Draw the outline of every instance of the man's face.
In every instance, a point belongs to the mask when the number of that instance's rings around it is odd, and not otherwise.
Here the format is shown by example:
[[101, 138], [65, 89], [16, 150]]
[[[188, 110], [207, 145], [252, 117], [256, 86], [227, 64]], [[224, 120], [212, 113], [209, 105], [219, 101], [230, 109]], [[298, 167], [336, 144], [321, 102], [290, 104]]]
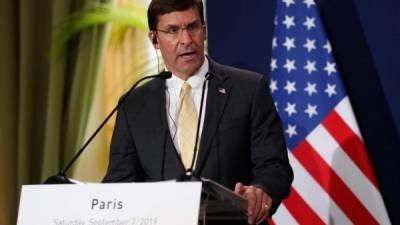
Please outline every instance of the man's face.
[[162, 15], [158, 17], [157, 32], [157, 37], [158, 41], [154, 46], [161, 51], [165, 64], [169, 71], [181, 78], [185, 80], [196, 72], [204, 62], [204, 42], [206, 39], [207, 34], [205, 26], [202, 25], [200, 16], [196, 7], [181, 12], [177, 11]]

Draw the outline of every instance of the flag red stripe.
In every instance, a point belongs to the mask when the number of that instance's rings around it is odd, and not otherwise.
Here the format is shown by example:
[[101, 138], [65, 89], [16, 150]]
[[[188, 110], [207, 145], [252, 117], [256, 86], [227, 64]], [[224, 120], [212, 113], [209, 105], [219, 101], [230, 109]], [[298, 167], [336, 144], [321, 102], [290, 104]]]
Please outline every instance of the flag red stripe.
[[375, 187], [378, 189], [378, 184], [373, 172], [365, 147], [361, 140], [351, 129], [342, 118], [338, 115], [336, 111], [332, 111], [327, 118], [323, 121], [323, 125], [339, 144], [346, 153], [359, 168]]
[[276, 225], [274, 221], [272, 220], [274, 219], [268, 219], [268, 223], [271, 225]]
[[368, 211], [365, 207], [334, 171], [330, 167], [308, 142], [305, 140], [297, 146], [293, 153], [306, 169], [322, 187], [331, 197], [351, 221], [356, 224], [370, 224], [368, 225], [379, 224], [376, 220]]
[[298, 222], [300, 224], [308, 224], [319, 225], [319, 224], [323, 225], [325, 224], [322, 220], [315, 212], [304, 200], [292, 186], [290, 195], [288, 199], [284, 200], [284, 205], [285, 205], [287, 209]]

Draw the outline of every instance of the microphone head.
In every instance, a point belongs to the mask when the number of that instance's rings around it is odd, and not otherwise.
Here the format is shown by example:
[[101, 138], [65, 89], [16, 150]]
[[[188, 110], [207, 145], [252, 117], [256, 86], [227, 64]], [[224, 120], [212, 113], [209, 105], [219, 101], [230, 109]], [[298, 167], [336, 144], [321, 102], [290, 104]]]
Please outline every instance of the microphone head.
[[72, 181], [62, 172], [59, 173], [59, 174], [52, 176], [48, 178], [47, 179], [44, 183], [45, 184], [74, 184], [76, 183]]
[[172, 74], [171, 72], [167, 71], [162, 71], [157, 77], [161, 79], [165, 79], [164, 80], [171, 78]]
[[207, 72], [205, 76], [206, 81], [207, 80], [211, 80], [214, 76], [214, 74], [210, 72]]

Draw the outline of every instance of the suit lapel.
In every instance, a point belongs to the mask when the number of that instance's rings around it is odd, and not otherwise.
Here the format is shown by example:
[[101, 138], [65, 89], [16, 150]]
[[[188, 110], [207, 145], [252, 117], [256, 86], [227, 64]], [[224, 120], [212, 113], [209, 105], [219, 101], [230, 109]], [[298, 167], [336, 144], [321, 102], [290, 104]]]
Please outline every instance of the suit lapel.
[[165, 173], [172, 174], [181, 174], [184, 172], [184, 168], [177, 153], [172, 140], [169, 130], [167, 119], [166, 107], [165, 86], [165, 81], [156, 81], [153, 85], [149, 87], [150, 92], [146, 99], [146, 103], [143, 110], [147, 114], [142, 116], [148, 118], [143, 120], [147, 123], [143, 126], [147, 126], [149, 130], [144, 134], [148, 137], [145, 137], [148, 143], [154, 143], [155, 148], [157, 152], [152, 154], [152, 156], [160, 156], [159, 160], [154, 160], [157, 162], [161, 160], [167, 160], [159, 165], [165, 165]]
[[223, 72], [224, 71], [218, 71], [214, 62], [209, 59], [210, 63], [210, 73], [213, 74], [213, 78], [209, 82], [207, 97], [207, 104], [205, 117], [198, 156], [196, 164], [195, 173], [196, 175], [200, 175], [202, 169], [208, 156], [209, 152], [211, 148], [211, 144], [216, 134], [217, 130], [219, 124], [223, 114], [230, 95], [231, 88], [229, 84], [225, 81], [227, 78]]
[[[150, 94], [146, 100], [146, 109], [142, 111], [146, 113], [146, 115], [143, 115], [149, 118], [146, 122], [148, 122], [148, 127], [155, 130], [150, 133], [159, 134], [164, 134], [167, 128], [166, 114], [165, 107], [165, 95], [163, 86], [164, 82], [161, 81], [150, 87]], [[163, 144], [162, 135], [157, 135], [154, 137], [149, 137], [159, 145]]]

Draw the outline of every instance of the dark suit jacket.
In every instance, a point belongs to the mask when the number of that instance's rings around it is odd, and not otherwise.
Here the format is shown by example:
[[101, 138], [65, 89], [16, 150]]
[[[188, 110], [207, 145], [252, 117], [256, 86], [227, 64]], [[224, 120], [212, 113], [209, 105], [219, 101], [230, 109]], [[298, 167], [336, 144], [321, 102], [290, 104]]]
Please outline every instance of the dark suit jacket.
[[[256, 185], [263, 189], [273, 200], [272, 214], [284, 198], [288, 196], [293, 176], [289, 163], [280, 120], [277, 114], [264, 76], [251, 72], [221, 65], [209, 59], [210, 67], [209, 72], [214, 76], [209, 82], [205, 120], [200, 145], [197, 163], [194, 171], [196, 175], [214, 180], [232, 189], [237, 182]], [[157, 181], [177, 178], [184, 173], [184, 169], [173, 143], [169, 130], [167, 119], [165, 93], [165, 80], [155, 79], [133, 91], [119, 109], [112, 139], [109, 167], [103, 182]]]

